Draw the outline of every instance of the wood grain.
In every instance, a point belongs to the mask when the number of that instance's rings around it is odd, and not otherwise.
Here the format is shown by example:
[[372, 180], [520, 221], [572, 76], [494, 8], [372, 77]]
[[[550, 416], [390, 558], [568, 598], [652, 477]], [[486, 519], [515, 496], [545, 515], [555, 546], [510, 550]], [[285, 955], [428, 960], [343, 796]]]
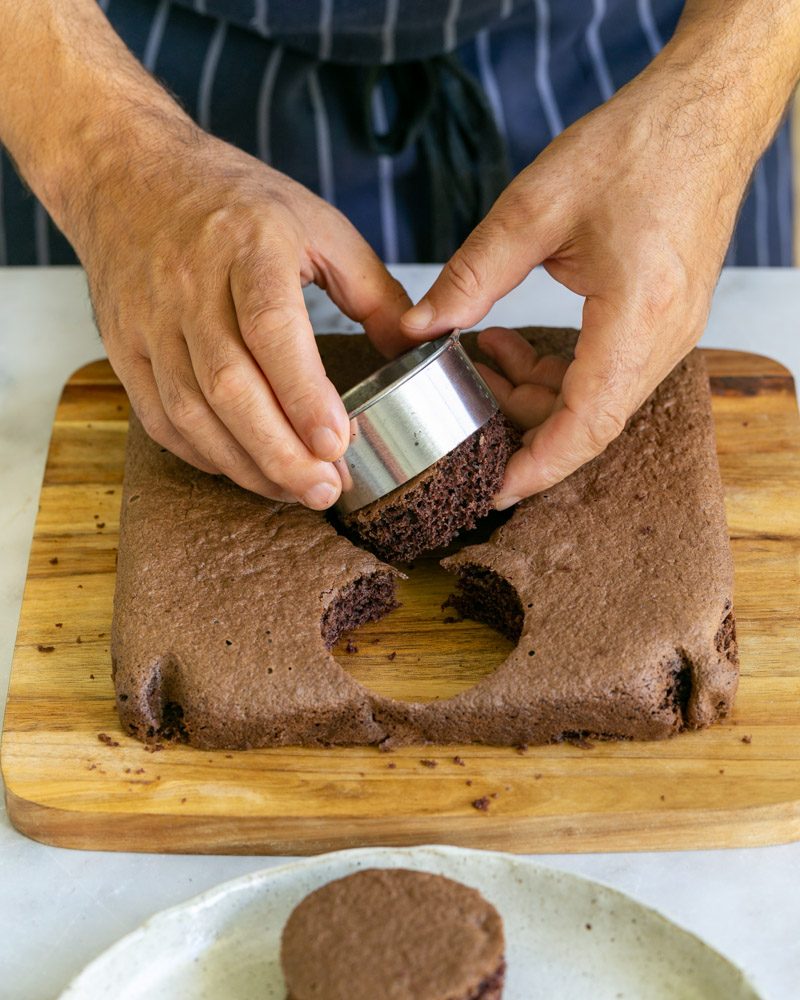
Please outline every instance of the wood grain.
[[[527, 852], [693, 848], [775, 843], [800, 837], [800, 429], [793, 383], [785, 368], [766, 358], [737, 352], [709, 351], [715, 421], [736, 570], [736, 602], [743, 676], [733, 718], [703, 733], [688, 733], [661, 743], [595, 743], [591, 750], [567, 744], [518, 750], [475, 746], [411, 748], [386, 755], [372, 748], [206, 752], [171, 745], [153, 753], [119, 731], [110, 676], [109, 645], [121, 482], [128, 409], [124, 394], [105, 361], [84, 367], [69, 380], [57, 411], [33, 544], [6, 711], [2, 758], [9, 815], [19, 830], [43, 842], [88, 849], [297, 854], [361, 845], [441, 842]], [[337, 647], [338, 660], [362, 682], [386, 694], [425, 699], [446, 697], [471, 684], [503, 659], [509, 645], [488, 628], [469, 622], [448, 622], [441, 606], [453, 582], [432, 559], [418, 561], [402, 591], [403, 609], [354, 635], [357, 653]], [[489, 811], [475, 810], [472, 801], [489, 795]]]

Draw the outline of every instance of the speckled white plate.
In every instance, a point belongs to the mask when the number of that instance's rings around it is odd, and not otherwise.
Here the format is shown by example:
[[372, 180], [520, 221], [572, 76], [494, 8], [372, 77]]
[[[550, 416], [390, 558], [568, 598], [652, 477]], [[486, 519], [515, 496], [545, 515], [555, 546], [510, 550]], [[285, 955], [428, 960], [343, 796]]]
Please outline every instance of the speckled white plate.
[[549, 1000], [554, 997], [600, 1000], [759, 1000], [741, 971], [696, 937], [618, 891], [576, 875], [555, 871], [514, 855], [436, 846], [407, 849], [360, 849], [324, 855], [254, 873], [223, 884], [183, 904], [157, 914], [92, 962], [62, 994], [61, 1000], [177, 1000], [286, 1000], [279, 962], [280, 933], [291, 910], [310, 891], [331, 880], [367, 867], [404, 867], [442, 874], [477, 888], [502, 913], [506, 931], [508, 972], [504, 1000]]

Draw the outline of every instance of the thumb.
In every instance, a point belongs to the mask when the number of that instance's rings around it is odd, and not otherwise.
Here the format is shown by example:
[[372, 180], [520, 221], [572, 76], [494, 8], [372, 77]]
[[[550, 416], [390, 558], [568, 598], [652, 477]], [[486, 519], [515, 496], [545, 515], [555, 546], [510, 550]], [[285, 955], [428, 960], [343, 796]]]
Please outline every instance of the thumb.
[[403, 315], [400, 330], [414, 340], [424, 340], [452, 329], [470, 327], [482, 320], [496, 302], [519, 284], [532, 269], [555, 250], [552, 229], [542, 216], [533, 217], [531, 210], [532, 196], [521, 181], [516, 181], [504, 192], [488, 214], [446, 264], [433, 285], [417, 305]]
[[538, 427], [526, 433], [523, 446], [508, 462], [503, 486], [495, 502], [500, 510], [522, 498], [554, 485], [600, 453], [623, 429], [627, 420], [671, 368], [652, 348], [652, 338], [644, 323], [639, 322], [635, 309], [590, 296], [584, 307], [583, 326], [576, 348], [575, 357], [564, 376], [561, 393], [553, 413]]

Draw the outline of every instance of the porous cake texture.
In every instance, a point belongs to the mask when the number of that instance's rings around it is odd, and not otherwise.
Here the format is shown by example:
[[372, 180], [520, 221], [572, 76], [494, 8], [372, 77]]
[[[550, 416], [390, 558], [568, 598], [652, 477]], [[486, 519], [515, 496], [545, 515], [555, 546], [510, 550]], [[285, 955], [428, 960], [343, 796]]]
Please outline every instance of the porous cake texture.
[[476, 890], [451, 879], [431, 873], [396, 868], [364, 870], [328, 883], [307, 896], [293, 909], [282, 934], [281, 963], [290, 1000], [501, 1000], [505, 973], [503, 921], [496, 909]]
[[475, 528], [479, 521], [493, 510], [493, 499], [500, 489], [507, 461], [519, 445], [519, 434], [499, 411], [485, 424], [443, 458], [408, 483], [368, 505], [342, 517], [342, 522], [357, 541], [385, 560], [409, 562], [426, 552], [447, 546], [464, 530]]
[[[190, 467], [154, 444], [132, 418], [126, 460], [112, 645], [118, 707], [124, 729], [144, 740], [176, 739], [209, 749], [295, 744], [378, 744], [478, 742], [506, 745], [545, 742], [586, 734], [612, 738], [661, 739], [684, 729], [704, 727], [729, 712], [739, 677], [732, 596], [732, 565], [716, 455], [707, 376], [699, 353], [682, 362], [633, 416], [622, 435], [602, 454], [556, 487], [519, 503], [511, 517], [482, 544], [466, 546], [443, 562], [460, 584], [451, 602], [461, 613], [489, 622], [517, 643], [505, 662], [473, 687], [445, 700], [406, 703], [373, 693], [348, 674], [329, 651], [340, 634], [393, 610], [398, 570], [352, 542], [324, 514], [265, 500]], [[364, 337], [332, 336], [318, 338], [324, 363], [340, 392], [369, 374], [382, 362]], [[569, 354], [574, 332], [529, 330], [523, 332], [541, 352]], [[463, 340], [474, 357], [474, 337]]]

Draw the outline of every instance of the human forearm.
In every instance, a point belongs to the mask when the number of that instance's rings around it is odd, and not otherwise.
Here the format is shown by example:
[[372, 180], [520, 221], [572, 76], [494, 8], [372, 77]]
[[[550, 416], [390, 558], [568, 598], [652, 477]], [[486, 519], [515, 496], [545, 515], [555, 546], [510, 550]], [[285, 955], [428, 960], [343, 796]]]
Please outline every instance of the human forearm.
[[248, 489], [284, 501], [298, 499], [319, 510], [333, 504], [342, 484], [333, 462], [343, 454], [350, 436], [347, 413], [321, 362], [302, 294], [302, 284], [315, 280], [388, 354], [403, 346], [397, 332], [399, 316], [411, 303], [352, 225], [337, 210], [283, 174], [201, 130], [133, 58], [106, 21], [95, 0], [0, 0], [0, 140], [7, 146], [28, 183], [73, 244], [85, 268], [96, 319], [111, 362], [146, 430], [158, 443], [207, 472], [221, 472]]
[[155, 139], [167, 120], [190, 135], [194, 126], [172, 99], [135, 60], [107, 22], [95, 0], [29, 0], [23, 5], [14, 0], [0, 0], [0, 141], [8, 148], [28, 184], [72, 240], [76, 240], [94, 192], [108, 174], [131, 158], [148, 133]]
[[659, 76], [673, 91], [684, 129], [697, 125], [699, 142], [707, 149], [715, 132], [720, 145], [735, 143], [748, 173], [771, 140], [800, 78], [800, 0], [687, 0], [673, 37], [643, 75]]
[[423, 340], [449, 329], [477, 324], [496, 302], [540, 263], [560, 282], [586, 299], [574, 362], [564, 372], [549, 359], [538, 361], [522, 343], [500, 330], [483, 335], [482, 346], [503, 374], [487, 369], [485, 375], [507, 412], [524, 429], [523, 448], [511, 459], [498, 503], [501, 508], [557, 482], [603, 450], [656, 385], [699, 339], [749, 177], [778, 126], [800, 74], [800, 0], [688, 0], [674, 37], [652, 63], [614, 97], [563, 132], [517, 177], [448, 264], [422, 301], [402, 319], [400, 328]]

